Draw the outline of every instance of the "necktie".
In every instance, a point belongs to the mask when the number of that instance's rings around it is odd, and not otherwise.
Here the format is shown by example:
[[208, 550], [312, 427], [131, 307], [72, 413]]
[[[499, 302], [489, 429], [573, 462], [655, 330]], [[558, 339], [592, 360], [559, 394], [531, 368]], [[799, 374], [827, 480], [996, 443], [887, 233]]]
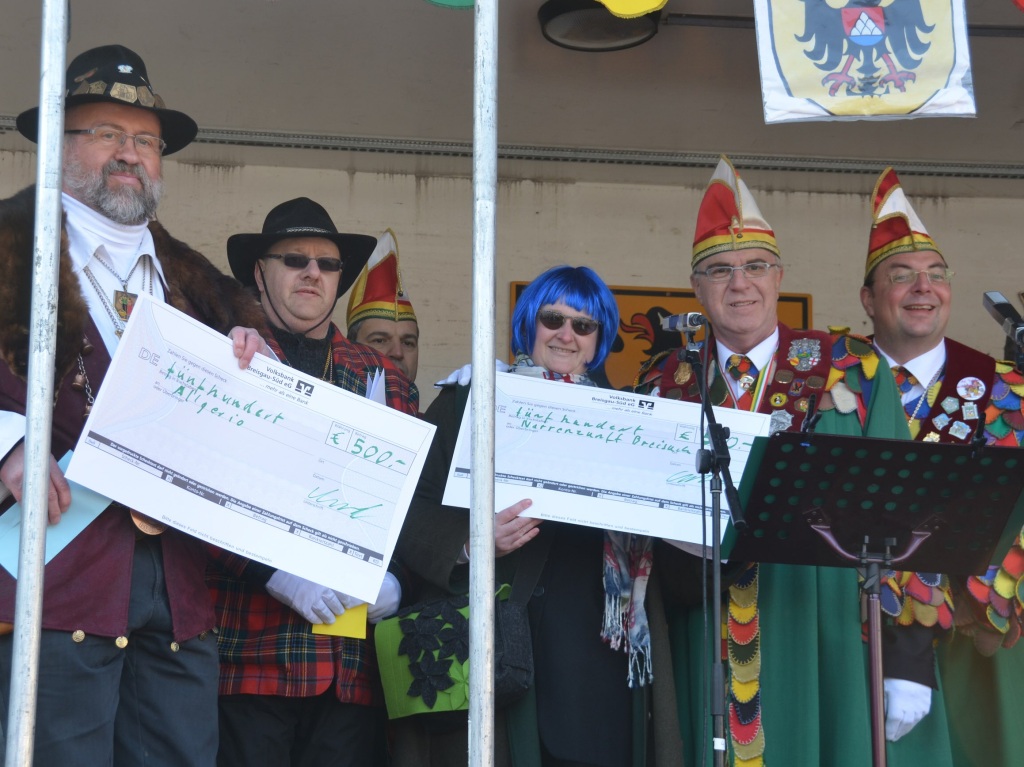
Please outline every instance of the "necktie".
[[737, 408], [743, 410], [750, 410], [752, 405], [752, 389], [757, 379], [758, 371], [749, 358], [743, 355], [731, 354], [727, 362], [727, 371], [738, 384], [743, 393], [737, 401]]
[[893, 366], [892, 371], [896, 384], [902, 394], [906, 394], [910, 392], [913, 387], [918, 384], [917, 380], [907, 369], [902, 366]]
[[[902, 366], [893, 366], [892, 370], [896, 385], [900, 392], [902, 397], [909, 393], [915, 385], [918, 385], [918, 380], [907, 369]], [[920, 403], [920, 396], [904, 402], [904, 406], [908, 417], [912, 419], [916, 416], [918, 407]]]

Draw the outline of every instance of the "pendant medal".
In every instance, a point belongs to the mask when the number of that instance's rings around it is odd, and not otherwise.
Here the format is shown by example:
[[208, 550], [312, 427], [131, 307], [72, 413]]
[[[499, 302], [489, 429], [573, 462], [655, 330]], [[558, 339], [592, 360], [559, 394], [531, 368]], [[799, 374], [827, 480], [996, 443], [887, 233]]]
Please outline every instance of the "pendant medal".
[[[124, 290], [116, 290], [114, 293], [114, 299], [113, 303], [116, 313], [121, 320], [126, 322], [130, 316], [138, 297], [137, 294]], [[118, 333], [119, 338], [121, 333]]]

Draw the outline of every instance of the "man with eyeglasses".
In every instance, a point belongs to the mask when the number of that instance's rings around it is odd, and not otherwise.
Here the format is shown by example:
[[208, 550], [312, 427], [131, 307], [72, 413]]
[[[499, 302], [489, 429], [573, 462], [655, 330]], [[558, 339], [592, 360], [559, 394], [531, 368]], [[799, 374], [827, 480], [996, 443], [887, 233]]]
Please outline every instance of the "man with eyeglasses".
[[[783, 273], [776, 236], [733, 166], [723, 157], [710, 181], [699, 210], [693, 248], [691, 284], [712, 328], [702, 350], [710, 400], [715, 405], [771, 414], [771, 430], [799, 430], [813, 405], [823, 412], [817, 432], [889, 438], [907, 438], [894, 381], [866, 339], [790, 328], [778, 321], [777, 306]], [[859, 767], [872, 761], [869, 697], [856, 574], [852, 569], [752, 564], [729, 587], [725, 637], [729, 670], [730, 753], [741, 763]], [[706, 764], [706, 755], [699, 754], [707, 698], [703, 693], [702, 649], [710, 637], [702, 610], [683, 604], [672, 621], [683, 740], [692, 746], [686, 763]], [[635, 386], [639, 392], [692, 402], [701, 401], [694, 370], [678, 349], [657, 355], [642, 367]], [[935, 715], [908, 736], [887, 748], [894, 766], [950, 764], [944, 718]], [[897, 741], [905, 707], [897, 689], [886, 697], [887, 735]], [[887, 676], [904, 676], [918, 658], [903, 659], [886, 647]], [[934, 659], [928, 647], [922, 662], [930, 670]]]
[[[861, 301], [874, 326], [874, 344], [894, 372], [912, 437], [920, 441], [969, 444], [982, 424], [986, 443], [1017, 447], [1024, 441], [1024, 376], [1009, 362], [1001, 362], [944, 336], [951, 309], [953, 272], [908, 200], [893, 168], [887, 168], [880, 176], [872, 194], [873, 216]], [[983, 576], [955, 580], [953, 587], [957, 630], [953, 638], [940, 644], [940, 664], [944, 686], [944, 702], [956, 727], [950, 730], [957, 764], [1009, 764], [1019, 755], [1017, 699], [1019, 681], [1024, 677], [1024, 646], [1012, 650], [1024, 629], [1024, 606], [1015, 585], [1021, 574], [1024, 552], [1020, 535], [996, 554], [1002, 559]], [[929, 617], [923, 626], [919, 615], [930, 616], [903, 595], [919, 590], [921, 584], [903, 577], [889, 578], [884, 585], [892, 616], [911, 627], [902, 635], [930, 647], [935, 637]], [[918, 688], [920, 707], [926, 711], [932, 697], [930, 688]], [[946, 576], [935, 576], [935, 580], [948, 593]]]
[[[46, 565], [42, 601], [42, 628], [34, 754], [35, 764], [144, 764], [169, 767], [213, 765], [217, 749], [216, 704], [218, 666], [214, 617], [204, 579], [205, 545], [119, 504], [111, 504]], [[58, 458], [74, 448], [139, 293], [148, 293], [231, 337], [242, 367], [262, 349], [263, 316], [252, 297], [200, 255], [172, 237], [154, 218], [163, 189], [162, 158], [186, 147], [197, 135], [197, 124], [186, 114], [168, 109], [152, 87], [142, 58], [123, 46], [113, 45], [88, 50], [70, 61], [66, 77], [61, 250], [57, 298], [56, 389], [51, 438], [51, 453]], [[31, 187], [0, 203], [0, 450], [0, 480], [20, 501], [25, 470], [25, 413], [35, 190]], [[12, 667], [12, 627], [16, 582], [10, 573], [0, 572], [0, 693], [6, 715], [11, 677], [25, 670]], [[74, 498], [59, 466], [50, 458], [49, 523], [57, 527]], [[17, 116], [18, 131], [35, 143], [39, 129], [39, 109], [32, 108]]]
[[[242, 767], [255, 764], [362, 767], [371, 764], [383, 745], [383, 720], [375, 658], [368, 640], [311, 633], [311, 624], [332, 624], [347, 610], [361, 603], [349, 595], [234, 554], [217, 550], [207, 573], [218, 619], [220, 658], [220, 767]], [[415, 416], [419, 393], [391, 361], [369, 347], [349, 342], [331, 319], [338, 299], [352, 286], [378, 243], [372, 236], [339, 232], [324, 207], [304, 196], [279, 204], [268, 213], [261, 232], [236, 234], [227, 239], [228, 261], [236, 278], [258, 294], [271, 329], [270, 346], [289, 366], [365, 397], [369, 377], [381, 371], [385, 374], [385, 404]], [[376, 602], [368, 608], [369, 622], [375, 623], [395, 613], [403, 592], [396, 574], [388, 572]]]

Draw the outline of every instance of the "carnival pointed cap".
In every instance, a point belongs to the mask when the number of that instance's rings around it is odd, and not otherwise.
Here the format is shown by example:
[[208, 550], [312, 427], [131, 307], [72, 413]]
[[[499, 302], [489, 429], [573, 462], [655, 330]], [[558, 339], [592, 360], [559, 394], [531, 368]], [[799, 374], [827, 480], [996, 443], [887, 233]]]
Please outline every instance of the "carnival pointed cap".
[[389, 319], [394, 321], [417, 320], [416, 315], [401, 280], [397, 242], [393, 231], [389, 228], [378, 238], [377, 245], [366, 266], [361, 272], [350, 295], [346, 323], [349, 328], [363, 320], [373, 318]]
[[699, 209], [693, 247], [691, 267], [695, 267], [702, 260], [718, 253], [753, 248], [763, 248], [778, 256], [779, 251], [773, 230], [761, 213], [749, 190], [727, 157], [723, 155], [708, 185]]
[[933, 251], [942, 255], [938, 247], [927, 231], [905, 195], [897, 175], [891, 166], [882, 171], [872, 194], [873, 219], [865, 271], [865, 276], [869, 275], [883, 260], [900, 253], [923, 251]]

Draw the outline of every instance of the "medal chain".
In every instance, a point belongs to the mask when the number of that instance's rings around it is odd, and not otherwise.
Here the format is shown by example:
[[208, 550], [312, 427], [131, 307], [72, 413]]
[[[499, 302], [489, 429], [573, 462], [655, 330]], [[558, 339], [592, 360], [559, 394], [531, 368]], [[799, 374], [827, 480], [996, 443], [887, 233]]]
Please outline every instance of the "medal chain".
[[124, 292], [128, 293], [128, 283], [138, 266], [142, 262], [142, 258], [138, 258], [126, 277], [122, 278], [116, 270], [109, 264], [99, 257], [99, 252], [94, 255], [94, 260], [102, 266], [118, 280], [122, 283]]
[[321, 379], [328, 382], [333, 381], [333, 350], [332, 345], [328, 342], [327, 353], [327, 357]]
[[85, 367], [83, 358], [80, 353], [77, 358], [77, 365], [81, 379], [81, 383], [86, 399], [86, 405], [83, 416], [88, 418], [95, 400]]
[[937, 381], [943, 370], [940, 366], [940, 368], [924, 388], [924, 392], [920, 397], [908, 421], [908, 423], [912, 422], [917, 419], [918, 413], [920, 412], [922, 405], [927, 399], [930, 391]]
[[[123, 334], [126, 323], [120, 320], [114, 307], [107, 297], [89, 266], [85, 266], [83, 271], [91, 284], [113, 324], [118, 338]], [[148, 256], [144, 256], [135, 265], [124, 280], [108, 265], [98, 258], [94, 259], [114, 275], [124, 285], [124, 292], [128, 293], [127, 282], [131, 277], [139, 263], [145, 258], [146, 263], [143, 268], [142, 285], [149, 295], [153, 295], [153, 278], [148, 261]]]

